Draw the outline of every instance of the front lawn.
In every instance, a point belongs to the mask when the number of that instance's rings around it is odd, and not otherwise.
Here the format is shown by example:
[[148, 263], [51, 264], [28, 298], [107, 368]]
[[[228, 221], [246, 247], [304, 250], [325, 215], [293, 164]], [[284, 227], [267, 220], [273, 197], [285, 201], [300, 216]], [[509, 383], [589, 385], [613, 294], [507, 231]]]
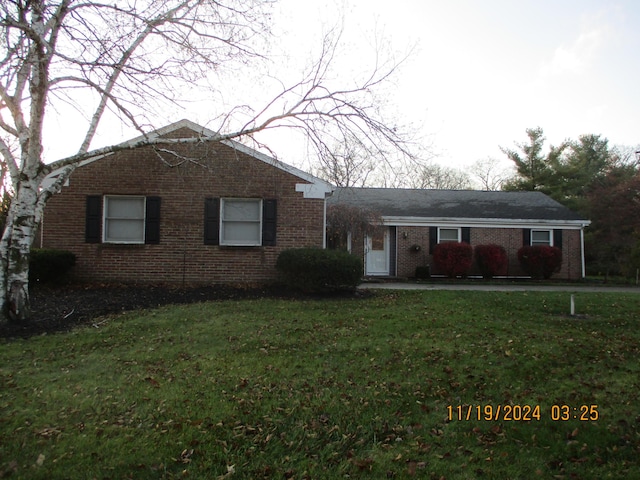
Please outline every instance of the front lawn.
[[577, 316], [569, 317], [569, 293], [430, 292], [379, 292], [374, 298], [303, 301], [270, 299], [214, 302], [172, 307], [108, 317], [73, 332], [0, 342], [0, 477], [23, 478], [297, 478], [565, 478], [569, 479], [640, 478], [640, 294], [575, 294]]

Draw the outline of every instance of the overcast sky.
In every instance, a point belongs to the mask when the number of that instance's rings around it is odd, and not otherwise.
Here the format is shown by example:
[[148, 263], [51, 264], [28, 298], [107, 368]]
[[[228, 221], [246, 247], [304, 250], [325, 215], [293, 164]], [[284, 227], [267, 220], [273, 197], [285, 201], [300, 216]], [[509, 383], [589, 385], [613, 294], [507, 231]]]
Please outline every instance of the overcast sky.
[[[599, 134], [609, 139], [611, 145], [640, 146], [640, 3], [636, 0], [393, 0], [348, 0], [345, 5], [345, 36], [348, 42], [366, 41], [375, 31], [382, 32], [390, 41], [394, 50], [401, 52], [415, 44], [414, 52], [403, 67], [392, 96], [395, 114], [420, 123], [441, 163], [461, 167], [486, 157], [505, 158], [498, 147], [511, 147], [526, 140], [525, 128], [542, 127], [549, 143], [557, 144], [567, 138], [575, 139], [582, 134]], [[318, 32], [310, 24], [329, 23], [337, 3], [330, 0], [318, 2], [283, 0], [292, 25], [303, 25], [311, 35]]]
[[[611, 145], [640, 146], [640, 0], [393, 0], [280, 0], [272, 18], [277, 41], [273, 50], [284, 49], [284, 55], [274, 61], [272, 74], [285, 82], [296, 80], [295, 76], [318, 50], [323, 33], [336, 24], [342, 25], [342, 45], [338, 62], [346, 83], [353, 72], [367, 70], [375, 60], [376, 51], [400, 58], [411, 53], [392, 83], [385, 88], [386, 114], [393, 120], [414, 124], [441, 164], [461, 168], [486, 157], [505, 159], [499, 147], [514, 147], [514, 142], [525, 142], [527, 128], [542, 127], [550, 144], [558, 144], [566, 138], [576, 139], [581, 134], [599, 134], [609, 139]], [[227, 104], [252, 104], [257, 108], [267, 100], [260, 85], [241, 83], [242, 71], [230, 76], [233, 84], [221, 87]], [[157, 121], [160, 126], [186, 117], [213, 129], [216, 125], [207, 123], [214, 109], [221, 113], [220, 105], [203, 108], [197, 103], [189, 103], [184, 110], [166, 113], [166, 118]], [[282, 159], [297, 166], [304, 166], [303, 152], [288, 140], [289, 134], [262, 137]], [[93, 148], [135, 137], [137, 133], [109, 127], [109, 134], [99, 138]], [[54, 147], [46, 151], [48, 158], [59, 158]], [[59, 126], [68, 132], [70, 128], [65, 116]], [[61, 133], [51, 130], [53, 138], [62, 138]], [[384, 38], [383, 49], [373, 44]], [[279, 64], [287, 70], [278, 72]]]

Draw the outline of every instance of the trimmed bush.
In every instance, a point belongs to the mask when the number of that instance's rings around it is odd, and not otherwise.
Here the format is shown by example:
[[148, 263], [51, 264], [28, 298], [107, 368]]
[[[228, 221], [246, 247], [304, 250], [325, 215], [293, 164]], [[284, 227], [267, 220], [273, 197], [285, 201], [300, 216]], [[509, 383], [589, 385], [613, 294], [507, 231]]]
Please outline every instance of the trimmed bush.
[[276, 268], [280, 272], [285, 283], [291, 287], [310, 293], [320, 293], [341, 290], [349, 290], [354, 289], [360, 283], [363, 270], [363, 263], [361, 259], [344, 251], [313, 248], [288, 249], [280, 253], [276, 263]]
[[435, 248], [433, 256], [433, 261], [438, 271], [450, 278], [454, 278], [458, 276], [466, 277], [472, 265], [473, 255], [473, 249], [468, 243], [460, 242], [449, 242], [438, 244]]
[[508, 257], [505, 248], [499, 245], [493, 244], [489, 244], [487, 245], [477, 245], [474, 250], [475, 259], [483, 277], [489, 279], [501, 274], [506, 274], [508, 262]]
[[42, 283], [57, 281], [63, 278], [75, 264], [76, 260], [76, 256], [71, 252], [63, 250], [51, 249], [42, 249], [32, 248], [30, 255], [29, 276], [30, 282], [36, 281]]
[[562, 263], [562, 252], [560, 248], [556, 247], [538, 245], [536, 246], [524, 246], [518, 250], [518, 259], [524, 271], [534, 278], [541, 279], [539, 278], [549, 279], [552, 275], [560, 270]]

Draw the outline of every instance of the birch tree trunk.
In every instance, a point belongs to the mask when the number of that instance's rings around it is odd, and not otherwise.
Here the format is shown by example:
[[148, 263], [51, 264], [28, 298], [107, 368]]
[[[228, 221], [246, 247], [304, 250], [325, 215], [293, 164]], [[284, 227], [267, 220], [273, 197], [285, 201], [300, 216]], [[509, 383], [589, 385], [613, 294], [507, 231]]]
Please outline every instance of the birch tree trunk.
[[12, 223], [6, 227], [11, 231], [7, 252], [7, 258], [6, 283], [7, 313], [11, 321], [18, 322], [23, 322], [30, 318], [29, 275], [30, 249], [33, 242], [36, 228], [35, 221], [35, 208], [37, 200], [37, 193], [29, 182], [23, 182], [12, 203]]

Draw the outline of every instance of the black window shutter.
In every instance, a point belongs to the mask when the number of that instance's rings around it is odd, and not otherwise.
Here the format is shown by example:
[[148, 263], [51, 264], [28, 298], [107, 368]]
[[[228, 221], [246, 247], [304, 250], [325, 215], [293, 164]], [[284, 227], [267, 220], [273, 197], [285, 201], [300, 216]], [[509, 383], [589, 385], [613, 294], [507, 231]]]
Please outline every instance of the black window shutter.
[[206, 198], [205, 201], [204, 228], [204, 245], [219, 245], [219, 226], [220, 204], [220, 198]]
[[531, 244], [531, 229], [525, 229], [527, 228], [523, 229], [523, 246], [530, 246]]
[[562, 241], [563, 233], [562, 229], [554, 229], [553, 234], [553, 242], [554, 246], [559, 248], [562, 249]]
[[461, 230], [461, 240], [462, 242], [470, 244], [471, 243], [470, 238], [470, 227], [462, 227]]
[[102, 217], [102, 196], [86, 196], [86, 211], [85, 234], [85, 243], [101, 243]]
[[277, 200], [273, 199], [265, 199], [263, 202], [262, 235], [262, 246], [276, 246], [277, 215]]
[[435, 248], [437, 244], [438, 236], [438, 227], [435, 227], [431, 226], [433, 227], [429, 227], [429, 254], [433, 254]]
[[145, 236], [145, 244], [160, 244], [160, 207], [161, 201], [160, 197], [155, 197], [151, 196], [146, 198]]

